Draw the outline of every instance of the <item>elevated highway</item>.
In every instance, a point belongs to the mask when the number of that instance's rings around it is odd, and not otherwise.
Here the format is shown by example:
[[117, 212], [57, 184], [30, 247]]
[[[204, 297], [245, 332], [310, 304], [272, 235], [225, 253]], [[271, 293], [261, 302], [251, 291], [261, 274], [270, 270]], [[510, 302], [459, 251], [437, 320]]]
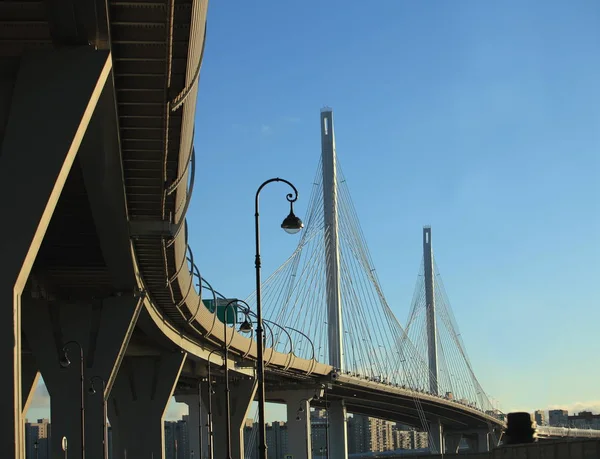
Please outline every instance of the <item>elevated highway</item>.
[[[42, 375], [50, 393], [53, 428], [52, 452], [60, 455], [63, 435], [69, 439], [71, 457], [102, 458], [101, 405], [89, 395], [85, 395], [85, 431], [80, 420], [79, 381], [75, 365], [61, 372], [58, 363], [65, 350], [74, 363], [78, 344], [84, 356], [84, 382], [97, 375], [104, 379], [116, 446], [114, 458], [162, 456], [162, 415], [173, 392], [194, 401], [192, 389], [200, 384], [206, 405], [208, 366], [218, 377], [224, 362], [234, 373], [234, 417], [240, 428], [254, 394], [253, 363], [256, 359], [256, 342], [221, 323], [202, 301], [207, 294], [187, 240], [185, 217], [193, 189], [197, 161], [193, 145], [194, 117], [206, 32], [207, 1], [187, 1], [93, 2], [13, 1], [0, 3], [1, 30], [0, 43], [0, 136], [2, 143], [0, 161], [3, 213], [10, 223], [2, 226], [3, 277], [0, 287], [6, 306], [2, 311], [0, 353], [12, 370], [3, 380], [0, 416], [9, 428], [2, 431], [1, 443], [9, 447], [5, 457], [24, 458], [22, 421], [38, 377]], [[313, 394], [325, 385], [330, 400], [343, 400], [349, 411], [390, 419], [421, 427], [424, 422], [442, 422], [450, 433], [500, 430], [503, 422], [470, 406], [418, 391], [339, 374], [325, 363], [266, 348], [268, 399], [295, 404], [299, 394]], [[214, 438], [222, 434], [218, 414], [223, 400], [215, 396]], [[227, 343], [233, 357], [225, 363], [219, 352], [210, 353]], [[234, 438], [235, 455], [240, 455], [244, 443]], [[222, 455], [221, 444], [214, 442], [215, 455]], [[149, 441], [138, 441], [145, 432]]]

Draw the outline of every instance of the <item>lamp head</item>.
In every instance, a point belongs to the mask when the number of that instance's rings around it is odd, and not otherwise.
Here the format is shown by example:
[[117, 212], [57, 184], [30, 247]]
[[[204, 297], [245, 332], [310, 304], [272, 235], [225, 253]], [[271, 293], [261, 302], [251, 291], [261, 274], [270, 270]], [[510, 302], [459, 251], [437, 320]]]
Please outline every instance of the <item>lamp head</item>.
[[304, 409], [301, 405], [298, 410], [299, 414], [300, 413], [304, 412]]
[[300, 218], [295, 215], [292, 208], [289, 215], [282, 221], [281, 227], [289, 234], [295, 234], [299, 232], [303, 227], [303, 223]]
[[301, 418], [298, 414], [298, 416], [296, 416], [296, 420], [299, 421], [301, 420]]
[[88, 392], [90, 395], [94, 395], [96, 394], [96, 390], [92, 382], [92, 385], [88, 388]]
[[242, 323], [239, 328], [240, 332], [247, 333], [251, 332], [253, 328], [251, 323], [250, 322], [247, 317], [246, 317], [244, 321]]
[[67, 354], [66, 351], [63, 351], [63, 356], [61, 357], [59, 362], [61, 367], [63, 368], [67, 368], [70, 366], [71, 362], [69, 359]]

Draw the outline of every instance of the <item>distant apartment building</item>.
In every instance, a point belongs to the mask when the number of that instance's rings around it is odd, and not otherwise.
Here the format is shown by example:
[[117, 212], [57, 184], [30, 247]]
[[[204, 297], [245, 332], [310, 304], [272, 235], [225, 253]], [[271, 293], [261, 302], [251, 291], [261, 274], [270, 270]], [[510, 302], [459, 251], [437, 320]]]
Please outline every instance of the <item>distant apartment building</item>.
[[368, 452], [371, 446], [369, 436], [369, 428], [368, 417], [365, 416], [355, 415], [348, 421], [348, 450], [349, 454], [354, 454]]
[[594, 414], [589, 411], [582, 411], [576, 415], [568, 416], [568, 421], [569, 427], [584, 429], [595, 429], [600, 430], [600, 414]]
[[246, 418], [244, 422], [243, 432], [244, 446], [245, 457], [248, 459], [258, 459], [258, 451], [257, 447], [258, 437], [258, 429], [256, 428], [258, 424], [254, 422], [254, 420], [250, 418]]
[[[422, 449], [428, 447], [428, 434], [393, 422], [360, 415], [352, 415], [348, 421], [348, 454], [359, 454], [373, 452], [382, 452], [400, 449]], [[327, 457], [328, 439], [328, 422], [326, 410], [313, 410], [311, 414], [311, 440], [313, 457]], [[288, 452], [288, 434], [287, 423], [281, 422], [274, 422], [267, 425], [266, 431], [267, 435], [268, 459], [282, 459]], [[244, 436], [245, 458], [250, 459], [258, 459], [258, 424], [251, 419], [246, 419], [244, 426]]]
[[409, 427], [401, 425], [397, 425], [394, 432], [394, 450], [403, 449], [422, 449], [428, 447], [428, 433], [426, 432], [418, 431]]
[[348, 449], [350, 454], [357, 454], [371, 452], [382, 452], [400, 449], [407, 449], [426, 448], [428, 445], [428, 436], [426, 432], [421, 432], [389, 421], [363, 416], [355, 415], [350, 420], [348, 426]]
[[535, 410], [534, 415], [535, 421], [538, 426], [543, 426], [547, 425], [546, 415], [545, 411], [539, 410]]
[[25, 426], [25, 437], [26, 459], [50, 459], [50, 433], [51, 427], [48, 419], [38, 419], [36, 423], [30, 423], [26, 421]]
[[564, 410], [549, 410], [549, 425], [559, 427], [567, 427], [569, 424], [569, 420], [568, 411]]
[[327, 419], [324, 417], [311, 417], [311, 439], [312, 445], [313, 455], [320, 456], [326, 456], [328, 439], [328, 430]]
[[188, 425], [187, 418], [189, 417], [185, 414], [182, 419], [178, 421], [165, 421], [164, 426], [165, 450], [165, 459], [190, 459], [190, 451]]
[[268, 459], [278, 459], [283, 458], [288, 451], [288, 438], [287, 423], [278, 421], [276, 421], [270, 424], [268, 424], [266, 429], [267, 433], [266, 439], [267, 445]]

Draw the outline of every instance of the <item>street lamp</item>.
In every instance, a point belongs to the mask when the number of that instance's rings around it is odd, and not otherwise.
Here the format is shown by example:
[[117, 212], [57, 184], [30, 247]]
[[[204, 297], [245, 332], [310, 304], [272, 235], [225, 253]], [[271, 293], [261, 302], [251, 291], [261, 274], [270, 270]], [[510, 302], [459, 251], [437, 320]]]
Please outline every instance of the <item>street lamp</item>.
[[217, 351], [217, 349], [213, 349], [209, 354], [207, 360], [208, 387], [208, 410], [207, 415], [208, 445], [209, 459], [213, 459], [213, 442], [212, 419], [212, 396], [215, 392], [212, 386], [211, 366], [210, 359], [213, 353]]
[[[82, 346], [79, 342], [73, 340], [66, 342], [62, 349], [63, 354], [59, 362], [61, 367], [66, 369], [70, 366], [71, 362], [68, 357], [68, 348], [71, 344], [75, 344], [79, 348], [80, 354], [80, 385], [81, 383], [80, 391], [81, 399], [80, 403], [81, 427], [81, 459], [85, 459], [85, 401], [84, 397], [85, 391], [84, 366], [84, 354]], [[66, 447], [65, 449], [65, 455], [66, 453]]]
[[273, 178], [266, 181], [259, 186], [255, 196], [255, 239], [256, 251], [255, 260], [256, 282], [257, 320], [257, 337], [258, 351], [257, 355], [258, 385], [258, 403], [259, 425], [259, 459], [267, 459], [266, 426], [265, 400], [264, 364], [263, 355], [264, 351], [263, 334], [263, 327], [261, 301], [261, 270], [260, 247], [259, 202], [259, 195], [263, 188], [270, 183], [275, 182], [284, 182], [292, 188], [294, 193], [287, 193], [286, 198], [290, 204], [290, 213], [284, 220], [281, 225], [284, 230], [290, 234], [294, 234], [301, 230], [303, 226], [302, 221], [293, 214], [293, 203], [298, 199], [298, 192], [295, 186], [288, 181], [280, 178]]
[[[228, 352], [231, 341], [227, 342], [227, 314], [229, 307], [237, 303], [238, 299], [235, 299], [226, 304], [223, 310], [223, 334], [224, 356], [225, 388], [225, 392], [226, 398], [225, 397], [226, 439], [226, 459], [231, 459], [231, 433], [230, 410], [230, 396], [229, 377]], [[245, 315], [245, 319], [240, 330], [247, 332], [249, 323], [246, 313]], [[235, 330], [236, 323], [237, 309], [234, 309], [233, 320], [234, 328]]]
[[36, 440], [34, 443], [35, 459], [38, 459], [38, 451], [39, 443], [37, 439]]
[[106, 385], [106, 381], [102, 377], [98, 376], [93, 376], [90, 380], [90, 386], [87, 392], [91, 395], [95, 395], [97, 392], [94, 385], [94, 381], [97, 380], [102, 383], [102, 409], [103, 443], [103, 455], [104, 459], [108, 459], [109, 456], [108, 451], [108, 437], [107, 414]]

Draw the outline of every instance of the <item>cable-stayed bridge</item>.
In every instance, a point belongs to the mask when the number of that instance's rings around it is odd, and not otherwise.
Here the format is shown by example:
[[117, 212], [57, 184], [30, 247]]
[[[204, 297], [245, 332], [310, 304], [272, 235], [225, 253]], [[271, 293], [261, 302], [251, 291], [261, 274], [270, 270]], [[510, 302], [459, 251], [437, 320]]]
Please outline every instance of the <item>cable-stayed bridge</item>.
[[[496, 434], [495, 429], [501, 422], [475, 376], [452, 314], [439, 273], [435, 271], [431, 241], [431, 227], [423, 230], [423, 260], [417, 283], [407, 330], [402, 327], [386, 300], [351, 198], [349, 188], [336, 156], [333, 113], [329, 108], [321, 111], [322, 155], [314, 181], [305, 220], [306, 227], [295, 251], [262, 285], [262, 299], [268, 318], [295, 334], [294, 354], [331, 364], [337, 381], [344, 381], [343, 386], [371, 387], [384, 392], [392, 390], [402, 391], [410, 410], [403, 406], [381, 408], [380, 415], [424, 429], [430, 433], [431, 449], [439, 451], [443, 448], [443, 438], [460, 425], [440, 419], [453, 415], [436, 415], [429, 405], [431, 400], [439, 400], [456, 411], [467, 411], [479, 418], [471, 427], [478, 424], [481, 438], [491, 433], [490, 442]], [[374, 403], [368, 390], [363, 396], [354, 392], [338, 411], [342, 415], [350, 407], [354, 412], [372, 414]], [[289, 338], [284, 331], [275, 330], [273, 346], [281, 352], [289, 351]], [[256, 299], [253, 295], [246, 300], [253, 306]]]
[[[114, 459], [164, 458], [163, 414], [172, 395], [189, 406], [190, 442], [199, 458], [226, 457], [226, 437], [234, 458], [244, 457], [240, 430], [256, 393], [257, 344], [254, 337], [239, 332], [219, 319], [218, 301], [241, 295], [234, 291], [221, 296], [203, 275], [189, 246], [186, 216], [193, 190], [196, 166], [203, 158], [195, 154], [193, 139], [198, 86], [206, 35], [207, 0], [105, 1], [51, 2], [17, 0], [0, 3], [0, 188], [3, 214], [11, 222], [1, 227], [0, 248], [3, 258], [0, 288], [4, 307], [0, 309], [0, 356], [7, 370], [0, 379], [0, 445], [6, 458], [25, 459], [24, 418], [41, 375], [51, 398], [52, 435], [50, 449], [53, 457], [64, 457], [63, 438], [68, 439], [69, 458], [98, 459], [106, 457], [106, 411], [113, 434]], [[340, 169], [335, 166], [332, 119], [323, 124], [328, 111], [321, 113], [325, 174], [317, 174], [305, 234], [292, 258], [264, 284], [271, 327], [264, 354], [268, 399], [287, 403], [290, 434], [289, 452], [295, 458], [311, 457], [309, 405], [326, 407], [330, 417], [330, 458], [345, 459], [346, 415], [353, 412], [399, 421], [431, 432], [431, 450], [454, 450], [461, 435], [485, 449], [501, 425], [475, 378], [428, 250], [406, 330], [395, 318], [383, 295]], [[93, 379], [97, 390], [87, 391]]]

